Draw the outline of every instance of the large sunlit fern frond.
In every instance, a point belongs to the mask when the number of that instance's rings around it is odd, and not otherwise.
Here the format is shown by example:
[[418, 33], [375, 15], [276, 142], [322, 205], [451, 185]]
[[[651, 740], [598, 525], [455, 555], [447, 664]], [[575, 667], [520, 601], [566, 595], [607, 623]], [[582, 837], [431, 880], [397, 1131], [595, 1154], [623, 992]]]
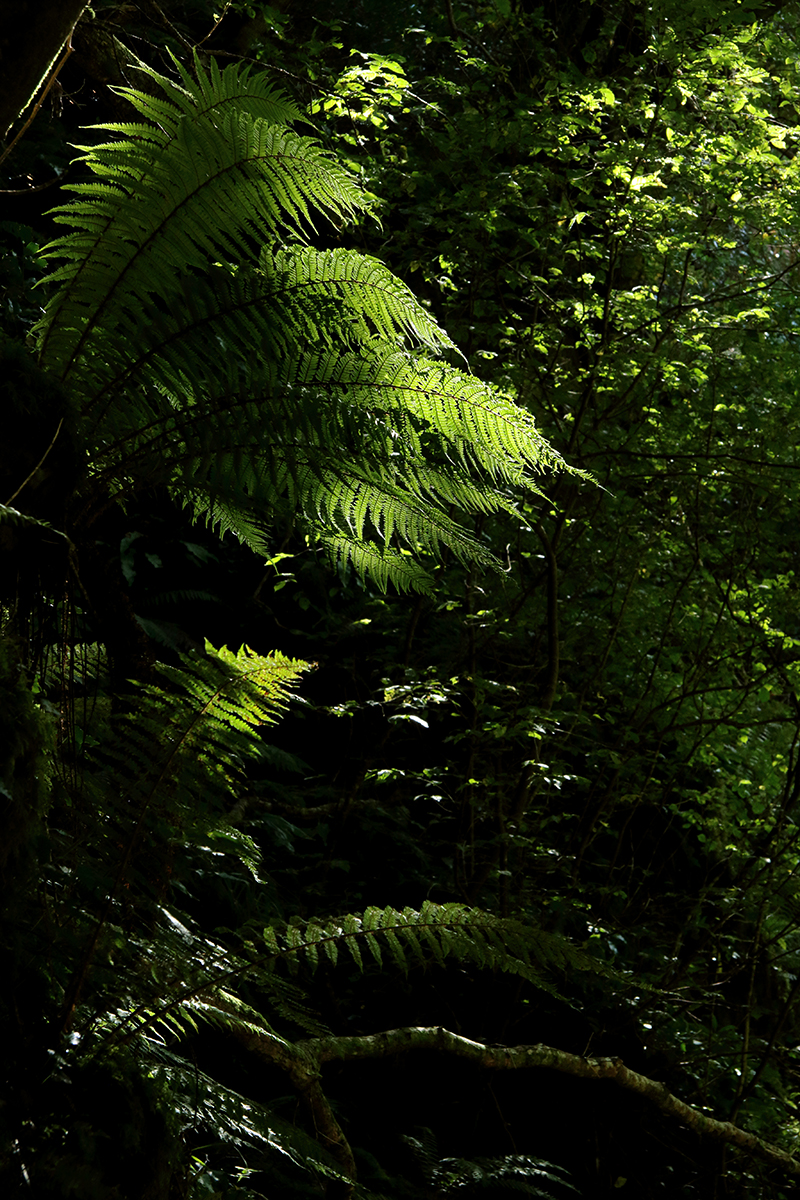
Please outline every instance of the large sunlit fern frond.
[[77, 197], [53, 216], [71, 230], [42, 251], [55, 267], [43, 282], [52, 294], [36, 330], [42, 366], [67, 385], [75, 397], [79, 428], [94, 451], [86, 480], [82, 518], [143, 488], [162, 485], [190, 499], [198, 514], [237, 532], [257, 530], [253, 548], [261, 550], [269, 523], [293, 516], [362, 572], [376, 566], [378, 582], [417, 586], [426, 573], [407, 571], [400, 551], [453, 550], [461, 559], [490, 560], [477, 541], [459, 530], [449, 511], [484, 512], [508, 505], [504, 488], [535, 489], [539, 471], [565, 468], [527, 413], [508, 398], [440, 357], [456, 348], [406, 286], [377, 261], [349, 250], [314, 251], [306, 242], [319, 216], [337, 223], [369, 206], [349, 174], [312, 139], [289, 128], [299, 113], [261, 76], [238, 67], [205, 69], [196, 59], [194, 76], [179, 66], [180, 79], [168, 79], [147, 68], [149, 91], [124, 91], [146, 121], [103, 127], [113, 138], [86, 150], [82, 161], [88, 180], [70, 185]]

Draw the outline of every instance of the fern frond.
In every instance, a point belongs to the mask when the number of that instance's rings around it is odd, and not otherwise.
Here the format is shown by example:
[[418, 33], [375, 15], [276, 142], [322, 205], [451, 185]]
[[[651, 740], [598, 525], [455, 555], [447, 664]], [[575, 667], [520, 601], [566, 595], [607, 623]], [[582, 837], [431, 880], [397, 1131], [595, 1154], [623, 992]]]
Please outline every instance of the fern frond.
[[242, 764], [260, 752], [260, 729], [275, 721], [287, 702], [290, 687], [309, 665], [275, 654], [263, 658], [243, 646], [237, 653], [224, 648], [217, 651], [207, 645], [207, 657], [189, 656], [180, 669], [163, 664], [161, 686], [150, 685], [139, 690], [139, 708], [133, 712], [114, 715], [104, 728], [87, 729], [84, 740], [87, 763], [85, 786], [89, 796], [95, 788], [101, 794], [109, 836], [102, 846], [113, 864], [119, 857], [119, 847], [126, 847], [127, 871], [148, 894], [153, 888], [147, 882], [148, 863], [133, 854], [133, 846], [149, 835], [164, 843], [180, 835], [191, 842], [197, 852], [218, 859], [222, 852], [236, 856], [251, 876], [258, 878], [259, 851], [253, 840], [226, 820], [241, 779]]
[[[413, 968], [444, 966], [448, 959], [482, 969], [514, 974], [563, 1001], [554, 979], [614, 975], [607, 966], [565, 939], [522, 922], [500, 918], [459, 904], [437, 905], [427, 901], [420, 910], [370, 907], [362, 913], [304, 923], [298, 919], [282, 927], [270, 925], [248, 934], [249, 953], [238, 953], [190, 929], [163, 908], [159, 936], [142, 946], [153, 983], [153, 996], [130, 1008], [121, 1003], [105, 1031], [108, 1046], [142, 1036], [169, 1016], [176, 1031], [185, 1017], [191, 1022], [201, 1018], [232, 1029], [240, 1027], [280, 1040], [271, 1023], [275, 1016], [294, 1023], [316, 1038], [328, 1032], [310, 1009], [300, 985], [280, 975], [281, 965], [296, 977], [301, 969], [313, 974], [323, 961], [334, 967], [349, 959], [361, 973], [370, 962], [383, 971], [390, 966], [405, 974]], [[271, 1019], [242, 1001], [236, 990], [245, 986], [258, 992]], [[136, 986], [140, 995], [143, 986], [140, 978]]]
[[413, 966], [443, 965], [448, 957], [484, 969], [498, 970], [519, 975], [545, 991], [560, 995], [548, 977], [578, 974], [607, 974], [607, 968], [591, 955], [564, 938], [519, 921], [497, 917], [489, 913], [454, 903], [439, 905], [426, 901], [420, 910], [370, 907], [361, 914], [314, 922], [306, 928], [294, 923], [281, 932], [271, 927], [263, 932], [272, 958], [291, 965], [303, 963], [313, 973], [323, 954], [334, 965], [344, 947], [360, 971], [364, 971], [364, 949], [379, 968], [385, 967], [384, 950], [396, 968], [406, 974]]
[[[456, 1158], [440, 1158], [430, 1170], [430, 1180], [439, 1195], [445, 1197], [482, 1189], [515, 1191], [542, 1200], [560, 1200], [568, 1194], [579, 1195], [578, 1189], [569, 1181], [569, 1172], [556, 1164], [522, 1155], [513, 1154], [501, 1158], [472, 1160]], [[412, 1146], [413, 1141], [406, 1139]]]
[[226, 1087], [200, 1070], [196, 1062], [188, 1063], [173, 1051], [156, 1043], [147, 1046], [145, 1059], [151, 1069], [154, 1082], [163, 1086], [169, 1097], [179, 1132], [197, 1138], [199, 1130], [205, 1131], [207, 1137], [236, 1149], [253, 1161], [253, 1155], [267, 1156], [267, 1162], [276, 1154], [288, 1160], [305, 1172], [326, 1179], [345, 1180], [337, 1163], [312, 1137], [296, 1124], [281, 1118], [267, 1106]]
[[379, 589], [385, 591], [391, 581], [400, 591], [430, 592], [434, 581], [431, 573], [424, 568], [417, 557], [384, 547], [377, 546], [359, 537], [337, 534], [333, 536], [323, 536], [320, 541], [333, 565], [340, 570], [352, 565], [358, 575], [370, 577]]
[[451, 519], [448, 511], [484, 512], [511, 507], [503, 489], [521, 486], [535, 491], [538, 473], [565, 467], [539, 433], [531, 416], [506, 397], [436, 357], [456, 347], [400, 280], [374, 259], [344, 249], [318, 253], [302, 242], [319, 214], [339, 222], [367, 206], [349, 174], [313, 141], [286, 128], [299, 114], [262, 79], [238, 67], [204, 69], [196, 60], [194, 77], [178, 64], [179, 83], [146, 68], [152, 91], [124, 91], [146, 122], [105, 127], [115, 138], [84, 151], [90, 181], [70, 186], [77, 198], [54, 214], [71, 231], [42, 252], [57, 264], [44, 282], [55, 290], [36, 329], [41, 363], [71, 387], [78, 401], [78, 424], [93, 452], [87, 494], [101, 504], [155, 484], [165, 486], [213, 524], [232, 531], [261, 553], [266, 547], [265, 530], [274, 520], [297, 516], [308, 531], [327, 540], [336, 561], [375, 572], [380, 586], [425, 587], [424, 568], [410, 570], [396, 544], [412, 552], [449, 548], [462, 559], [486, 563], [491, 557]]
[[[313, 227], [313, 209], [339, 219], [367, 206], [348, 173], [312, 139], [300, 136], [257, 113], [278, 111], [253, 93], [253, 77], [239, 71], [239, 88], [250, 96], [247, 105], [236, 105], [236, 67], [207, 76], [196, 60], [198, 84], [181, 89], [148, 68], [147, 73], [165, 89], [168, 99], [156, 101], [149, 95], [125, 88], [127, 99], [157, 123], [147, 126], [110, 126], [118, 140], [85, 149], [82, 161], [97, 179], [65, 187], [83, 197], [54, 211], [54, 221], [72, 226], [74, 231], [44, 247], [43, 256], [67, 260], [41, 282], [62, 285], [39, 324], [40, 358], [68, 382], [84, 352], [91, 353], [91, 334], [116, 316], [137, 315], [153, 296], [169, 305], [177, 273], [202, 272], [218, 258], [251, 257], [253, 236]], [[224, 80], [226, 85], [220, 95], [214, 88]]]

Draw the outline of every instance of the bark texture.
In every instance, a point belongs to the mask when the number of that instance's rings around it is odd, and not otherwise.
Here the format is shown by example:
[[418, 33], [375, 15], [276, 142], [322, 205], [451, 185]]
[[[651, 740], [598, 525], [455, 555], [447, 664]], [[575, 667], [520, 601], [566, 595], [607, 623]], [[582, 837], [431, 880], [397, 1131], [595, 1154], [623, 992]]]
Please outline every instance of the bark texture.
[[261, 1032], [248, 1024], [232, 1028], [238, 1041], [255, 1056], [286, 1071], [304, 1106], [318, 1140], [334, 1157], [346, 1179], [328, 1193], [344, 1198], [352, 1196], [356, 1179], [355, 1159], [347, 1139], [336, 1119], [320, 1081], [323, 1064], [386, 1057], [417, 1050], [435, 1051], [467, 1059], [483, 1070], [548, 1069], [592, 1080], [609, 1080], [638, 1095], [699, 1135], [740, 1149], [790, 1177], [800, 1178], [800, 1161], [785, 1150], [727, 1121], [720, 1121], [685, 1103], [668, 1091], [664, 1084], [631, 1070], [618, 1058], [586, 1058], [543, 1044], [512, 1046], [483, 1045], [440, 1027], [403, 1027], [369, 1035], [316, 1037], [293, 1044]]
[[739, 1148], [768, 1163], [790, 1176], [800, 1177], [800, 1161], [780, 1148], [730, 1123], [710, 1117], [672, 1095], [663, 1084], [631, 1070], [618, 1058], [585, 1058], [542, 1044], [515, 1047], [487, 1046], [455, 1034], [441, 1027], [406, 1027], [371, 1035], [314, 1039], [302, 1044], [320, 1064], [329, 1061], [380, 1057], [416, 1049], [435, 1050], [468, 1059], [484, 1069], [498, 1070], [544, 1068], [590, 1079], [608, 1079], [646, 1099], [666, 1114], [676, 1119], [699, 1134]]

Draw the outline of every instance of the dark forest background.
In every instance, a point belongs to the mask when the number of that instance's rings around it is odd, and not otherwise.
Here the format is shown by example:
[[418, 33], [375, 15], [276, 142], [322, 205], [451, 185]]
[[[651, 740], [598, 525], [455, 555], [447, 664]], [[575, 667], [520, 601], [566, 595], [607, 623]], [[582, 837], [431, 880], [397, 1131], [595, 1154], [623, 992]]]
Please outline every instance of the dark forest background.
[[[0, 166], [1, 479], [0, 610], [2, 864], [0, 1170], [5, 1195], [87, 1198], [260, 1197], [351, 1194], [396, 1197], [486, 1196], [789, 1197], [796, 1187], [800, 1027], [798, 476], [800, 345], [799, 7], [724, 0], [551, 2], [240, 4], [99, 0], [82, 13], [39, 109], [12, 122]], [[34, 328], [60, 291], [39, 251], [64, 231], [51, 212], [90, 177], [77, 152], [122, 135], [96, 126], [144, 121], [120, 87], [160, 95], [140, 64], [173, 81], [199, 67], [239, 65], [281, 90], [340, 172], [367, 196], [349, 221], [317, 219], [327, 200], [311, 181], [304, 235], [320, 252], [356, 251], [382, 261], [454, 340], [448, 361], [523, 408], [569, 468], [502, 482], [495, 512], [449, 508], [479, 549], [463, 555], [420, 530], [398, 550], [428, 575], [405, 589], [351, 552], [330, 554], [289, 500], [267, 513], [255, 551], [233, 520], [198, 519], [192, 477], [165, 478], [154, 441], [145, 475], [124, 463], [102, 494], [111, 433], [85, 435], [80, 396], [51, 371]], [[151, 330], [177, 303], [157, 296], [124, 326], [146, 358]], [[309, 424], [348, 477], [359, 460], [359, 437], [338, 444]], [[256, 343], [235, 350], [245, 364], [280, 352]], [[381, 533], [374, 513], [355, 530], [354, 542]], [[496, 1049], [537, 1046], [531, 1066]], [[352, 321], [331, 292], [329, 321]], [[4, 34], [3, 70], [16, 53]]]

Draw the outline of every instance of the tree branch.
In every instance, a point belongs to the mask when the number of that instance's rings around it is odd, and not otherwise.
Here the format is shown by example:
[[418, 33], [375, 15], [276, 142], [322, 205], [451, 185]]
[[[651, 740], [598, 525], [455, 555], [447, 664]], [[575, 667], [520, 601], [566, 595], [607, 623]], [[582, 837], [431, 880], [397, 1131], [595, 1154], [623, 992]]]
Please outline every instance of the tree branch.
[[467, 1059], [487, 1070], [504, 1070], [545, 1068], [587, 1079], [610, 1080], [648, 1100], [665, 1114], [678, 1120], [698, 1134], [739, 1148], [791, 1176], [800, 1177], [800, 1161], [778, 1147], [730, 1123], [709, 1117], [671, 1094], [665, 1085], [631, 1070], [618, 1058], [584, 1058], [543, 1044], [516, 1047], [486, 1046], [450, 1032], [442, 1027], [407, 1027], [364, 1036], [348, 1036], [311, 1039], [298, 1045], [306, 1055], [320, 1063], [382, 1057], [414, 1050], [433, 1050]]
[[[488, 1046], [453, 1033], [440, 1026], [426, 1027], [402, 1027], [370, 1035], [332, 1036], [308, 1039], [292, 1044], [237, 1022], [233, 1030], [238, 1041], [249, 1051], [286, 1072], [306, 1108], [318, 1140], [333, 1156], [347, 1178], [357, 1181], [353, 1152], [322, 1088], [320, 1077], [323, 1064], [385, 1057], [417, 1050], [430, 1050], [466, 1059], [485, 1070], [548, 1069], [590, 1080], [609, 1080], [649, 1101], [662, 1112], [704, 1137], [738, 1148], [789, 1176], [800, 1177], [800, 1161], [779, 1147], [731, 1123], [710, 1117], [671, 1094], [665, 1085], [626, 1067], [620, 1058], [586, 1058], [546, 1045]], [[343, 1183], [341, 1195], [350, 1196], [353, 1186]]]
[[0, 67], [3, 83], [0, 93], [0, 136], [4, 138], [13, 122], [32, 99], [54, 63], [87, 5], [86, 0], [0, 0]]
[[[235, 1037], [250, 1052], [285, 1071], [305, 1108], [318, 1141], [333, 1157], [347, 1177], [355, 1181], [357, 1174], [353, 1153], [348, 1141], [337, 1121], [320, 1081], [320, 1061], [313, 1052], [315, 1040], [294, 1045], [260, 1032], [254, 1026], [237, 1023], [231, 1027]], [[351, 1186], [340, 1189], [346, 1196], [352, 1192]]]

